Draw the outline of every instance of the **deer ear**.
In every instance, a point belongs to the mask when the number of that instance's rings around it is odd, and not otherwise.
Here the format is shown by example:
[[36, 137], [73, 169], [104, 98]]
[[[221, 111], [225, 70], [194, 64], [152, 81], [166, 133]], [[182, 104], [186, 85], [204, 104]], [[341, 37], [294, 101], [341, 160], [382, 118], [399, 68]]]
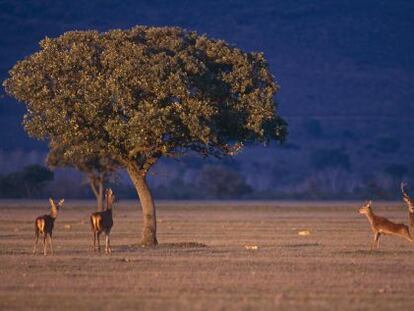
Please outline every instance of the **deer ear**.
[[49, 203], [53, 206], [54, 206], [54, 202], [52, 198], [49, 198]]
[[367, 204], [369, 205], [367, 206], [371, 206], [372, 204], [372, 200], [369, 200]]
[[61, 199], [58, 204], [60, 206], [62, 206], [64, 202], [64, 199]]

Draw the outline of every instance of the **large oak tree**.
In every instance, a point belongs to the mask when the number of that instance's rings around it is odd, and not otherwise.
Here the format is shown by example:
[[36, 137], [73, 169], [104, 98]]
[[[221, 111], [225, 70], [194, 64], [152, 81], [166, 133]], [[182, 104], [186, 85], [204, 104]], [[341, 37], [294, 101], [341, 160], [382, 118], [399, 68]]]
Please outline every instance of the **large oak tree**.
[[31, 136], [64, 146], [66, 155], [75, 154], [86, 157], [98, 153], [104, 155], [109, 155], [126, 169], [137, 191], [143, 211], [143, 231], [141, 244], [149, 246], [156, 245], [156, 210], [151, 193], [146, 181], [148, 170], [163, 156], [179, 156], [190, 151], [207, 156], [221, 157], [234, 155], [244, 144], [258, 142], [265, 143], [271, 140], [283, 141], [286, 135], [286, 122], [277, 114], [274, 96], [279, 88], [269, 70], [268, 65], [262, 53], [247, 53], [220, 40], [215, 40], [175, 27], [152, 27], [138, 26], [128, 30], [113, 30], [101, 33], [94, 31], [72, 31], [54, 39], [46, 38], [40, 42], [40, 50], [14, 65], [4, 85], [7, 93], [26, 105], [28, 109], [23, 121], [25, 129]]

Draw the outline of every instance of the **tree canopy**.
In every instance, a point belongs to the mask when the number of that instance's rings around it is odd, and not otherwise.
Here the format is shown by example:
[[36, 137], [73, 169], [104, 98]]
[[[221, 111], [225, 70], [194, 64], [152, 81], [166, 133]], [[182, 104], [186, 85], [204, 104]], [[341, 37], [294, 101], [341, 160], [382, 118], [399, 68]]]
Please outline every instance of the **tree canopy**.
[[[138, 26], [128, 30], [113, 30], [100, 33], [96, 31], [72, 31], [53, 39], [46, 38], [40, 42], [40, 50], [17, 63], [9, 72], [9, 78], [3, 83], [7, 93], [27, 105], [23, 123], [26, 131], [33, 137], [49, 140], [49, 144], [63, 146], [65, 158], [75, 157], [108, 156], [127, 169], [140, 195], [138, 175], [145, 176], [149, 168], [162, 156], [178, 156], [189, 151], [194, 151], [206, 156], [224, 157], [234, 155], [244, 144], [257, 142], [265, 143], [271, 140], [284, 141], [286, 134], [286, 123], [277, 113], [274, 98], [278, 88], [262, 53], [247, 53], [220, 40], [214, 40], [202, 35], [175, 27], [152, 27]], [[146, 197], [151, 197], [148, 189]], [[140, 194], [141, 204], [144, 198]]]
[[103, 33], [92, 31], [80, 31], [68, 32], [55, 39], [46, 38], [40, 42], [41, 50], [16, 64], [4, 84], [8, 93], [27, 105], [28, 109], [24, 119], [24, 125], [29, 134], [38, 138], [56, 140], [66, 145], [66, 153], [79, 153], [85, 155], [96, 150], [90, 146], [98, 145], [100, 150], [112, 154], [122, 162], [137, 161], [141, 166], [162, 155], [174, 155], [190, 150], [217, 156], [227, 155], [235, 144], [242, 142], [264, 142], [270, 139], [282, 140], [286, 133], [285, 123], [275, 112], [274, 95], [278, 87], [268, 69], [268, 65], [261, 53], [245, 53], [221, 40], [214, 40], [177, 28], [159, 28], [138, 26], [129, 30], [114, 30]]

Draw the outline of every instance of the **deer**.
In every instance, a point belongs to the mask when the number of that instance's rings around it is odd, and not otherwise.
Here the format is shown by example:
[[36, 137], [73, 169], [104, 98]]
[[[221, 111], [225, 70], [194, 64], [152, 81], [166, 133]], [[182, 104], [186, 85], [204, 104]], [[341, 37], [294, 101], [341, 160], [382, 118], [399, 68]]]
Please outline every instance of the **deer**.
[[409, 197], [408, 193], [404, 189], [407, 184], [403, 182], [401, 184], [401, 190], [403, 198], [403, 200], [407, 205], [408, 209], [409, 223], [411, 228], [414, 229], [414, 201], [413, 199]]
[[52, 236], [54, 225], [54, 223], [57, 217], [59, 209], [63, 206], [64, 200], [65, 199], [61, 199], [57, 204], [52, 198], [49, 198], [50, 208], [50, 212], [49, 214], [37, 217], [35, 221], [35, 241], [33, 249], [33, 254], [36, 254], [39, 237], [41, 234], [43, 237], [43, 252], [46, 257], [47, 253], [47, 248], [46, 241], [48, 236], [51, 254], [53, 255]]
[[105, 194], [106, 207], [105, 211], [92, 213], [90, 217], [91, 226], [93, 234], [93, 249], [96, 253], [96, 243], [97, 245], [98, 252], [100, 252], [100, 234], [104, 231], [106, 239], [105, 244], [105, 253], [108, 254], [112, 252], [110, 245], [110, 233], [113, 225], [112, 210], [112, 206], [115, 200], [115, 196], [113, 193], [112, 189], [106, 189]]
[[389, 234], [399, 236], [406, 239], [411, 242], [414, 242], [410, 234], [408, 226], [404, 224], [395, 223], [383, 217], [375, 215], [372, 209], [372, 201], [368, 201], [357, 211], [361, 214], [366, 215], [367, 218], [371, 226], [371, 228], [374, 234], [374, 238], [371, 247], [371, 252], [375, 246], [379, 249], [379, 239], [381, 235]]

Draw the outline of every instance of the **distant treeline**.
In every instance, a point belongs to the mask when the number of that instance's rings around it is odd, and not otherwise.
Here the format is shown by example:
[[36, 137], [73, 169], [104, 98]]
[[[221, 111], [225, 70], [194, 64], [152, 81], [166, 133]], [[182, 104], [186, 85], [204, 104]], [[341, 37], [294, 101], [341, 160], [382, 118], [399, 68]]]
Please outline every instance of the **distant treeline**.
[[36, 198], [44, 196], [44, 189], [54, 178], [54, 173], [45, 167], [38, 165], [30, 165], [25, 167], [20, 171], [15, 172], [0, 176], [0, 198]]
[[[398, 199], [400, 195], [398, 184], [400, 179], [396, 178], [392, 179], [386, 177], [357, 182], [352, 180], [351, 175], [340, 169], [320, 170], [319, 174], [313, 174], [296, 186], [277, 187], [273, 190], [258, 190], [249, 185], [246, 178], [236, 170], [222, 165], [216, 165], [206, 164], [191, 179], [178, 176], [158, 184], [153, 184], [153, 194], [156, 199], [185, 200], [197, 199], [238, 200], [275, 200], [279, 199], [292, 200], [327, 200], [380, 199], [387, 200]], [[16, 172], [0, 175], [0, 198], [45, 198], [52, 196], [81, 199], [93, 199], [93, 195], [87, 182], [78, 174], [71, 174], [64, 171], [56, 174], [42, 165], [29, 165]], [[129, 199], [137, 196], [132, 184], [122, 178], [122, 171], [117, 178], [105, 186], [113, 188], [119, 198]], [[344, 187], [345, 184], [353, 184], [353, 187]]]

